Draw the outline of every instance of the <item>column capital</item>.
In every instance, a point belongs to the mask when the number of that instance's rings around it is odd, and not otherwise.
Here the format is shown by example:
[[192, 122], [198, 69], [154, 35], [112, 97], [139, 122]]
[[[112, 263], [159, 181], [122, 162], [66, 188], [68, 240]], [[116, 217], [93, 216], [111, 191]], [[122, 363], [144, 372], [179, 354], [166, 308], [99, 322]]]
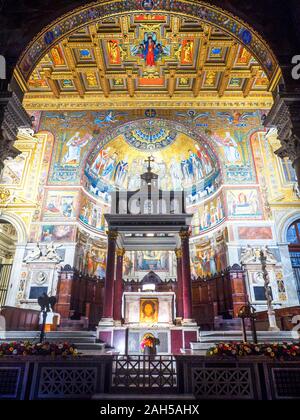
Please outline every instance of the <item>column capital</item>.
[[118, 248], [117, 251], [117, 256], [119, 257], [123, 257], [125, 254], [126, 250], [123, 248]]
[[180, 229], [179, 235], [182, 240], [185, 239], [189, 239], [191, 235], [191, 233], [189, 229], [182, 229], [181, 231]]
[[277, 155], [282, 159], [289, 158], [293, 163], [300, 158], [300, 94], [293, 92], [279, 92], [276, 97], [273, 106], [263, 124], [267, 127], [276, 127], [281, 146], [275, 153]]
[[106, 231], [106, 233], [108, 237], [108, 239], [113, 240], [115, 241], [118, 237], [118, 231], [114, 230], [110, 230]]
[[178, 259], [181, 258], [182, 258], [182, 250], [180, 248], [176, 248], [178, 249], [175, 249], [175, 254]]

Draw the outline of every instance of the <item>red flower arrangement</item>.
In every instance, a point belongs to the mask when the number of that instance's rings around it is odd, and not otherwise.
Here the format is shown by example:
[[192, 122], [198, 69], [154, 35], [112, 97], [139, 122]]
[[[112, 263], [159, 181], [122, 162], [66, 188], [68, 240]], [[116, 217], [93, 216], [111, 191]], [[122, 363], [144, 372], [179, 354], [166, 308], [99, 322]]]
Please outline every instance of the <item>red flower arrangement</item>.
[[140, 345], [142, 350], [143, 352], [147, 346], [149, 348], [154, 348], [155, 346], [160, 344], [160, 343], [159, 339], [155, 338], [152, 334], [146, 334], [143, 338]]
[[42, 343], [20, 342], [11, 342], [9, 343], [0, 343], [0, 357], [3, 356], [60, 356], [64, 357], [69, 356], [77, 356], [78, 352], [74, 345], [67, 343], [52, 343], [46, 342]]
[[228, 356], [226, 357], [264, 356], [269, 357], [273, 359], [283, 359], [287, 360], [291, 359], [300, 358], [300, 344], [278, 343], [269, 344], [239, 343], [234, 342], [230, 343], [221, 343], [209, 349], [207, 353], [208, 356]]

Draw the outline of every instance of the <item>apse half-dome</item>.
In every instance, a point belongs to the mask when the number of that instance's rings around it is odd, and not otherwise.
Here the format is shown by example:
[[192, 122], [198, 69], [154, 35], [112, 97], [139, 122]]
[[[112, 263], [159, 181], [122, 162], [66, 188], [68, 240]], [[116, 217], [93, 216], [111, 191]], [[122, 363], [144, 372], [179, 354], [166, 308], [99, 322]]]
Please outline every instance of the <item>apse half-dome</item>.
[[116, 190], [125, 190], [134, 191], [139, 189], [141, 185], [141, 174], [147, 171], [147, 157], [153, 155], [152, 171], [159, 175], [159, 188], [163, 190], [186, 190], [188, 194], [188, 200], [192, 203], [201, 201], [216, 192], [220, 184], [220, 171], [217, 158], [212, 148], [204, 139], [181, 124], [161, 119], [145, 119], [129, 123], [120, 127], [103, 142], [96, 147], [89, 156], [85, 169], [86, 182], [88, 190], [95, 196], [109, 202], [109, 193]]

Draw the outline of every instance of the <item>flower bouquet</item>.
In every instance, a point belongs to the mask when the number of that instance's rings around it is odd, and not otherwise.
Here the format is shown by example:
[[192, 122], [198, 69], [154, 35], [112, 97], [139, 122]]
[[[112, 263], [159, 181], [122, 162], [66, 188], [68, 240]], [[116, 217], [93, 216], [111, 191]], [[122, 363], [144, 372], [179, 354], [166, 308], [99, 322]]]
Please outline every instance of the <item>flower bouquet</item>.
[[160, 344], [160, 342], [158, 338], [154, 337], [154, 335], [152, 334], [145, 334], [141, 342], [140, 346], [142, 351], [145, 355], [148, 354], [155, 354], [156, 352], [156, 346]]
[[271, 359], [286, 360], [290, 360], [300, 358], [300, 344], [282, 343], [276, 343], [270, 344], [266, 343], [262, 344], [246, 343], [245, 342], [239, 343], [234, 342], [230, 343], [220, 343], [213, 347], [208, 350], [207, 355], [211, 357], [212, 356], [227, 357], [246, 357], [261, 356], [270, 357]]
[[20, 342], [0, 343], [0, 357], [3, 356], [61, 356], [63, 357], [72, 356], [74, 357], [78, 355], [78, 352], [74, 345], [67, 343], [51, 343], [47, 342], [41, 343], [32, 343], [27, 341], [25, 342]]

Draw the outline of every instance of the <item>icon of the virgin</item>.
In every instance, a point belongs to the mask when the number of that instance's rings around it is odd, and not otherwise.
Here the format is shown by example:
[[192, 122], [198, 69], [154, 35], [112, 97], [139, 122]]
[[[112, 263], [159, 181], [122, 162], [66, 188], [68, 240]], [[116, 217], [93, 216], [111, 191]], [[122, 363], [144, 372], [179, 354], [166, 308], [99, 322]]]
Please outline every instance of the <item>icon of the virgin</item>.
[[147, 39], [148, 40], [144, 42], [144, 53], [145, 59], [147, 66], [155, 66], [155, 51], [156, 43], [153, 38], [153, 37], [149, 35]]

